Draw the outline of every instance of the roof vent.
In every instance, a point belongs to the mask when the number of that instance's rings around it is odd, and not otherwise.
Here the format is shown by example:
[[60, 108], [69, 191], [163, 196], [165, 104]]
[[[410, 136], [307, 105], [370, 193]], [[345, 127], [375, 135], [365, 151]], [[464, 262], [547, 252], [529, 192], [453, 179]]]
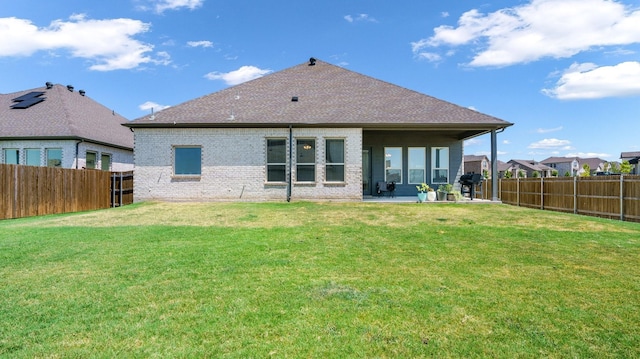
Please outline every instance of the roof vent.
[[312, 57], [309, 60], [309, 66], [314, 66], [316, 63], [316, 59]]
[[51, 89], [53, 87], [53, 83], [49, 82], [46, 82], [46, 89]]
[[73, 92], [74, 88], [72, 85], [67, 85], [67, 89], [71, 92]]
[[85, 92], [86, 94], [85, 90], [79, 90], [79, 94], [82, 96], [85, 96]]
[[298, 96], [293, 96], [291, 99], [292, 102], [298, 102]]

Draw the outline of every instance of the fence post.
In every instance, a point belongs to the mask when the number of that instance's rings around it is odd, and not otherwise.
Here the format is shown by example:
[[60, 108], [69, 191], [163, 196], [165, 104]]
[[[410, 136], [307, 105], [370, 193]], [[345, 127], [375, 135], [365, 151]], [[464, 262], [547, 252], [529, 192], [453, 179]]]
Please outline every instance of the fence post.
[[624, 177], [621, 173], [620, 178], [620, 197], [619, 195], [620, 201], [620, 220], [623, 221], [624, 221], [624, 181], [623, 177]]
[[123, 172], [120, 172], [120, 180], [119, 197], [119, 206], [122, 207], [123, 205]]
[[541, 206], [541, 210], [544, 210], [544, 177], [540, 177], [541, 181], [541, 185], [540, 190], [541, 194], [540, 195], [541, 203], [540, 208]]
[[573, 192], [574, 206], [573, 213], [576, 214], [577, 214], [577, 176], [574, 176], [573, 179]]
[[517, 206], [520, 206], [520, 178], [518, 177], [516, 178], [517, 184], [517, 189], [516, 187], [517, 197]]
[[112, 208], [115, 207], [115, 173], [113, 172], [111, 172], [111, 206]]

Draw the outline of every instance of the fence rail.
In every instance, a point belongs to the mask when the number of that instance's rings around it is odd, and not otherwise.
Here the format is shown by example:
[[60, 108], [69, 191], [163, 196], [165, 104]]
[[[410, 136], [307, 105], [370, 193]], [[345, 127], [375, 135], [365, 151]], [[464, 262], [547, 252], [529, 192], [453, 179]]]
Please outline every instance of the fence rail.
[[[640, 175], [612, 175], [610, 176], [579, 177], [535, 178], [500, 179], [498, 183], [498, 192], [500, 200], [504, 203], [519, 206], [608, 218], [626, 221], [640, 222]], [[476, 198], [491, 199], [491, 183], [489, 179], [476, 188]]]
[[[31, 166], [0, 164], [0, 219], [6, 219], [100, 209], [129, 204], [133, 202], [133, 172], [127, 172], [120, 176], [116, 173], [86, 169], [81, 170]], [[111, 190], [115, 188], [112, 182], [116, 182], [117, 190]]]

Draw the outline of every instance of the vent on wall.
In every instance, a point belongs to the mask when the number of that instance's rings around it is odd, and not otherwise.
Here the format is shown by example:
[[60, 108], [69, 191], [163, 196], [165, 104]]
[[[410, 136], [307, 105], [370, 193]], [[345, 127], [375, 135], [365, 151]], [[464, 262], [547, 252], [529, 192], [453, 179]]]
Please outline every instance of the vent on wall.
[[17, 103], [11, 106], [9, 106], [13, 109], [24, 109], [28, 108], [45, 100], [47, 97], [40, 97], [46, 92], [32, 92], [13, 99], [12, 101]]

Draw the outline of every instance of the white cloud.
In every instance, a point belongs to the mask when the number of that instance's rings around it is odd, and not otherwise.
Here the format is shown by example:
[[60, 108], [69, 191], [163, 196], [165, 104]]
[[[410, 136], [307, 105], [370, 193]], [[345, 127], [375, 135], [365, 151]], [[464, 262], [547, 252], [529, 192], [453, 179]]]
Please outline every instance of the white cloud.
[[437, 54], [438, 53], [426, 52], [419, 52], [421, 53], [417, 54], [418, 58], [429, 61], [430, 62], [440, 62], [442, 59], [441, 55]]
[[538, 128], [536, 131], [537, 133], [542, 134], [554, 132], [561, 131], [563, 128], [563, 126], [559, 126], [559, 127], [547, 129], [542, 128]]
[[544, 139], [537, 142], [531, 143], [527, 148], [534, 149], [554, 149], [559, 148], [570, 149], [571, 142], [567, 140], [563, 140], [553, 138], [549, 139]]
[[138, 106], [140, 110], [146, 111], [150, 111], [152, 110], [155, 112], [157, 112], [167, 108], [171, 106], [167, 105], [161, 105], [151, 101], [148, 101]]
[[509, 140], [504, 140], [503, 139], [502, 144], [508, 145], [511, 144], [511, 141]]
[[444, 25], [434, 28], [434, 36], [411, 43], [413, 52], [418, 53], [429, 47], [472, 45], [478, 49], [470, 65], [475, 66], [506, 66], [534, 61], [547, 57], [558, 58], [566, 58], [598, 46], [621, 46], [640, 42], [640, 10], [630, 10], [618, 1], [606, 0], [532, 0], [523, 5], [502, 9], [492, 13], [484, 14], [475, 9], [466, 12], [459, 18], [457, 27]]
[[8, 18], [0, 18], [0, 56], [29, 56], [39, 51], [55, 52], [61, 50], [68, 50], [71, 56], [91, 60], [94, 64], [90, 66], [90, 70], [105, 71], [121, 69], [129, 69], [155, 61], [148, 55], [153, 49], [152, 45], [136, 40], [134, 36], [149, 31], [150, 24], [137, 20], [121, 18], [117, 19], [94, 20], [88, 19], [82, 14], [71, 15], [68, 21], [54, 20], [47, 28], [39, 28], [28, 19]]
[[202, 40], [204, 41], [188, 41], [187, 44], [190, 47], [201, 47], [206, 48], [213, 47], [213, 43], [210, 41]]
[[442, 18], [446, 18], [450, 16], [451, 15], [447, 12], [441, 12], [441, 16]]
[[202, 6], [205, 0], [146, 0], [146, 4], [138, 7], [140, 10], [147, 11], [154, 11], [159, 14], [160, 14], [167, 10], [178, 10], [182, 8], [186, 8], [190, 10], [194, 10]]
[[543, 93], [551, 97], [563, 100], [584, 99], [592, 99], [609, 97], [640, 96], [640, 62], [624, 62], [617, 65], [597, 67], [593, 64], [589, 63], [585, 64], [573, 64], [561, 77], [554, 88], [541, 90]]
[[228, 85], [235, 85], [258, 78], [272, 72], [272, 70], [266, 69], [261, 69], [254, 66], [242, 66], [237, 70], [225, 73], [217, 72], [211, 72], [205, 75], [205, 78], [212, 80], [222, 80]]
[[356, 22], [379, 22], [374, 18], [372, 17], [367, 14], [357, 14], [359, 15], [351, 16], [353, 15], [348, 15], [344, 16], [345, 20], [351, 23]]
[[575, 152], [573, 153], [568, 153], [563, 157], [570, 157], [591, 158], [600, 158], [604, 159], [614, 157], [613, 155], [605, 153], [587, 152]]

